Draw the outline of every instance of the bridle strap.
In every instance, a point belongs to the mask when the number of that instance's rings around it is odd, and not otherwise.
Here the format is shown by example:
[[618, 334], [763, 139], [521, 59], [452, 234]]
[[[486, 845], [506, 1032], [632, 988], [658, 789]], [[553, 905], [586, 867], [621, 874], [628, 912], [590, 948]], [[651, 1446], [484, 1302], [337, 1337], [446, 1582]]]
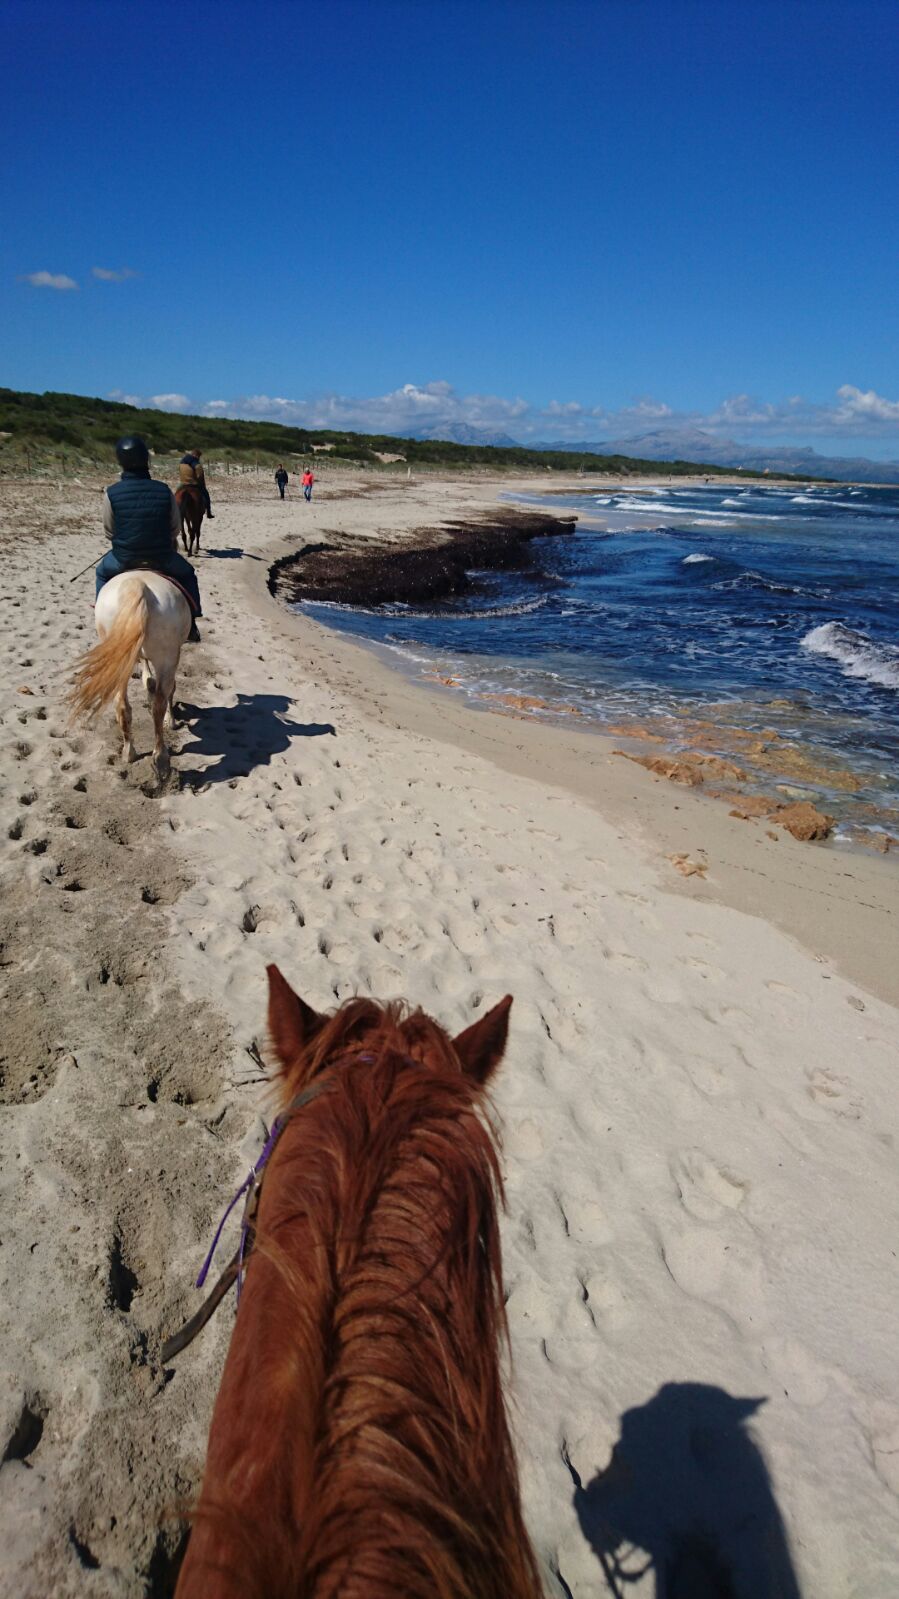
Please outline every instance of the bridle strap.
[[247, 1191], [241, 1227], [241, 1241], [228, 1265], [199, 1309], [179, 1330], [162, 1344], [161, 1361], [165, 1365], [191, 1343], [205, 1326], [233, 1284], [237, 1281], [239, 1294], [242, 1271], [255, 1246], [255, 1223], [264, 1175], [269, 1160], [289, 1120], [328, 1088], [328, 1078], [321, 1077], [298, 1095], [276, 1119], [258, 1162], [227, 1208], [196, 1286], [202, 1286], [225, 1220], [242, 1192]]
[[240, 1253], [238, 1249], [198, 1311], [173, 1335], [163, 1343], [161, 1351], [161, 1362], [167, 1364], [192, 1342], [210, 1319], [220, 1303], [235, 1281], [238, 1273]]

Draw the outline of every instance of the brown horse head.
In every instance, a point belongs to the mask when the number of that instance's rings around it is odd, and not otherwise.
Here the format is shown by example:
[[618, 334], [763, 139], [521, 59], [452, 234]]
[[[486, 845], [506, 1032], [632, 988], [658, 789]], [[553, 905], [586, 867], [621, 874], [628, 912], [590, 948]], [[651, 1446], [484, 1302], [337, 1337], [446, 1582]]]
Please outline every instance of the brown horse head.
[[292, 990], [276, 965], [267, 966], [269, 986], [268, 1024], [272, 1043], [289, 1092], [294, 1095], [307, 1086], [339, 1047], [348, 1053], [370, 1047], [374, 1039], [380, 1047], [392, 1039], [407, 1055], [425, 1068], [438, 1063], [442, 1070], [461, 1070], [478, 1090], [484, 1087], [505, 1053], [512, 996], [508, 994], [486, 1014], [451, 1041], [441, 1027], [420, 1010], [405, 1014], [397, 1005], [383, 1009], [370, 1000], [354, 1000], [332, 1017], [318, 1014]]
[[296, 995], [276, 967], [269, 967], [269, 1025], [288, 1113], [268, 1165], [259, 1206], [257, 1234], [212, 1424], [202, 1498], [177, 1591], [179, 1599], [297, 1599], [538, 1599], [542, 1589], [520, 1510], [517, 1474], [502, 1392], [499, 1357], [505, 1326], [497, 1210], [503, 1196], [494, 1134], [479, 1112], [485, 1087], [506, 1048], [510, 996], [453, 1039], [424, 1012], [357, 999], [323, 1017]]

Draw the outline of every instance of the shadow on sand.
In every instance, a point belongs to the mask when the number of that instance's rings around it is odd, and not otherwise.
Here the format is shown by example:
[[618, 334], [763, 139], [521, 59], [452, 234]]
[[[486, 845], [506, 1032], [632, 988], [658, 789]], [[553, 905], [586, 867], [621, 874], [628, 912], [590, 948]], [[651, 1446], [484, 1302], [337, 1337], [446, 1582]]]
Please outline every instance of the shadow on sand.
[[243, 550], [241, 547], [209, 548], [204, 548], [197, 553], [205, 558], [228, 559], [244, 559], [260, 561], [262, 557]]
[[609, 1466], [585, 1487], [570, 1461], [566, 1461], [575, 1486], [574, 1503], [583, 1532], [602, 1568], [608, 1593], [619, 1599], [647, 1572], [654, 1571], [656, 1599], [801, 1599], [785, 1530], [763, 1456], [746, 1425], [765, 1400], [734, 1398], [721, 1388], [697, 1383], [668, 1383], [648, 1403], [625, 1412]]
[[220, 757], [218, 764], [200, 769], [180, 768], [181, 782], [197, 787], [245, 776], [258, 767], [267, 765], [272, 756], [286, 752], [294, 738], [337, 735], [333, 724], [305, 724], [289, 720], [288, 713], [293, 703], [287, 696], [274, 694], [240, 695], [236, 706], [200, 707], [182, 701], [177, 708], [177, 716], [183, 735], [179, 752], [180, 757], [202, 757], [206, 760]]

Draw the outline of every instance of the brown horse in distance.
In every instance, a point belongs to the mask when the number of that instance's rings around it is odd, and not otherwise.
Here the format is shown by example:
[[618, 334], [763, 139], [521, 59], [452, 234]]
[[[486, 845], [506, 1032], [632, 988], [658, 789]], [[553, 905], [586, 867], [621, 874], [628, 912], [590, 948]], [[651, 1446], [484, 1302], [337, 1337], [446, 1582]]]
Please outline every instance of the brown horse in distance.
[[205, 510], [202, 492], [199, 486], [191, 484], [184, 484], [175, 491], [180, 514], [182, 543], [188, 556], [192, 556], [195, 550], [199, 553], [200, 545], [200, 532]]
[[506, 1335], [497, 1211], [503, 1193], [495, 1143], [479, 1112], [485, 1086], [505, 1050], [510, 997], [453, 1040], [427, 1015], [356, 998], [329, 1017], [319, 1016], [295, 995], [276, 967], [269, 967], [269, 1028], [282, 1071], [282, 1105], [303, 1104], [283, 1120], [261, 1190], [256, 1237], [211, 1427], [202, 1494], [176, 1592], [178, 1599], [537, 1599], [543, 1591], [520, 1509], [517, 1473], [501, 1385], [498, 1354]]

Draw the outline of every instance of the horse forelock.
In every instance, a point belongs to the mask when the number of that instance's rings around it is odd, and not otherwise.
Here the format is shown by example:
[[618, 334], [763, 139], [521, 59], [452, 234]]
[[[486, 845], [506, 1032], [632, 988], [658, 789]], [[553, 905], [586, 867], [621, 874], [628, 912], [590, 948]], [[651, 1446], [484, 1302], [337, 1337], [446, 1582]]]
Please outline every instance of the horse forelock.
[[[254, 1395], [241, 1413], [241, 1460], [271, 1458], [271, 1417], [292, 1443], [278, 1463], [280, 1492], [270, 1487], [252, 1513], [262, 1518], [256, 1558], [266, 1564], [258, 1546], [283, 1550], [283, 1504], [288, 1500], [297, 1542], [291, 1552], [289, 1581], [265, 1577], [272, 1595], [303, 1592], [309, 1599], [433, 1595], [448, 1599], [536, 1596], [541, 1590], [518, 1504], [517, 1478], [501, 1387], [499, 1355], [506, 1333], [497, 1211], [503, 1195], [495, 1136], [480, 1112], [481, 1091], [462, 1071], [446, 1032], [422, 1013], [355, 1000], [328, 1019], [307, 1048], [283, 1069], [283, 1099], [325, 1073], [326, 1089], [288, 1121], [269, 1165], [259, 1218], [259, 1235], [229, 1356], [253, 1375]], [[264, 1356], [246, 1344], [264, 1328]]]
[[280, 1069], [282, 1096], [285, 1103], [311, 1080], [343, 1055], [363, 1051], [370, 1056], [379, 1056], [390, 1051], [408, 1057], [426, 1070], [438, 1068], [459, 1074], [460, 1066], [446, 1031], [424, 1012], [397, 1001], [381, 1006], [369, 999], [356, 998], [347, 1002], [324, 1022], [306, 1047]]

